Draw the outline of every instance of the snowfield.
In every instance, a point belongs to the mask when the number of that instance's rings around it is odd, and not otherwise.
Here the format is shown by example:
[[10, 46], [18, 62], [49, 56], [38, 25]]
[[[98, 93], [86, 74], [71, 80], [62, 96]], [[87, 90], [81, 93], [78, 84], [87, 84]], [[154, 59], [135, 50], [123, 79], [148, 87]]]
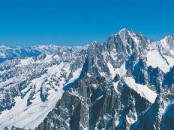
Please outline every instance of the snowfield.
[[157, 94], [146, 86], [147, 85], [143, 85], [135, 83], [135, 80], [131, 77], [125, 77], [125, 83], [131, 88], [139, 94], [142, 96], [140, 97], [143, 97], [149, 101], [149, 102], [154, 103], [155, 100], [157, 96]]
[[165, 59], [161, 56], [157, 50], [153, 50], [155, 51], [149, 51], [147, 54], [147, 64], [148, 66], [152, 66], [153, 68], [157, 68], [158, 67], [165, 73], [169, 71], [170, 67], [167, 63]]
[[[29, 129], [33, 129], [39, 125], [47, 115], [55, 106], [57, 102], [61, 97], [63, 93], [63, 90], [64, 84], [69, 84], [67, 83], [66, 83], [64, 78], [61, 78], [59, 86], [54, 85], [55, 84], [45, 86], [45, 87], [50, 90], [48, 91], [49, 95], [46, 101], [44, 103], [40, 98], [40, 88], [45, 81], [45, 79], [48, 79], [55, 74], [55, 76], [60, 77], [61, 73], [61, 69], [67, 70], [66, 71], [69, 76], [69, 65], [65, 66], [67, 65], [64, 63], [60, 63], [62, 64], [51, 66], [53, 67], [48, 67], [48, 73], [43, 75], [40, 77], [31, 81], [31, 84], [33, 85], [29, 85], [26, 89], [30, 89], [31, 86], [33, 90], [33, 86], [35, 86], [35, 91], [36, 93], [33, 100], [32, 101], [32, 105], [28, 106], [27, 105], [27, 101], [30, 95], [30, 93], [27, 93], [23, 99], [19, 96], [15, 98], [16, 105], [9, 110], [4, 110], [0, 115], [0, 128], [4, 128], [6, 126], [10, 128], [10, 127], [15, 126], [20, 128]], [[73, 77], [71, 78], [69, 83], [73, 82], [73, 81], [79, 77], [81, 70], [82, 69], [78, 69], [78, 70], [74, 72]], [[54, 88], [53, 90], [53, 85], [56, 88], [56, 92]], [[29, 91], [27, 90], [22, 90], [25, 91]]]

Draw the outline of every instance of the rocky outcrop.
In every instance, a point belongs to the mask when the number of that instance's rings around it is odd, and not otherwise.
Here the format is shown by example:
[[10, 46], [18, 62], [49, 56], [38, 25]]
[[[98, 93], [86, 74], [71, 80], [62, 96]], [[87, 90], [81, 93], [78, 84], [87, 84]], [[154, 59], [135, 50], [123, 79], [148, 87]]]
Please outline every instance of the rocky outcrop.
[[[21, 58], [19, 57], [9, 61], [6, 61], [0, 64], [0, 112], [14, 108], [23, 101], [25, 102], [24, 108], [18, 112], [14, 111], [8, 119], [12, 122], [25, 129], [34, 128], [37, 130], [55, 130], [59, 129], [72, 130], [97, 130], [106, 129], [116, 130], [114, 129], [123, 130], [135, 129], [142, 130], [151, 129], [153, 130], [174, 129], [172, 122], [173, 118], [173, 111], [174, 89], [174, 73], [173, 60], [174, 56], [173, 45], [173, 36], [166, 36], [161, 41], [155, 42], [147, 40], [144, 35], [123, 29], [116, 34], [111, 35], [108, 39], [106, 43], [101, 43], [94, 41], [88, 48], [84, 50], [67, 47], [57, 47], [53, 46], [47, 47], [42, 46], [35, 47], [42, 53], [37, 56], [26, 57]], [[40, 114], [36, 120], [27, 116], [31, 120], [27, 123], [23, 125], [20, 124], [18, 113], [23, 114]], [[12, 129], [12, 125], [5, 120], [0, 126], [8, 126]], [[41, 111], [35, 112], [34, 107]], [[33, 125], [34, 120], [37, 123]], [[19, 128], [13, 127], [14, 130]], [[7, 125], [2, 124], [5, 122]], [[3, 120], [1, 116], [0, 119]]]
[[55, 108], [49, 113], [47, 117], [36, 129], [37, 130], [61, 129], [71, 130], [72, 129], [78, 130], [91, 129], [91, 130], [96, 129], [120, 129], [125, 128], [129, 129], [132, 124], [139, 118], [139, 114], [146, 110], [151, 104], [151, 103], [142, 97], [135, 91], [122, 82], [120, 82], [118, 88], [117, 92], [112, 85], [107, 82], [104, 77], [97, 77], [95, 78], [85, 78], [78, 82], [75, 88], [65, 92], [62, 97], [58, 102]]

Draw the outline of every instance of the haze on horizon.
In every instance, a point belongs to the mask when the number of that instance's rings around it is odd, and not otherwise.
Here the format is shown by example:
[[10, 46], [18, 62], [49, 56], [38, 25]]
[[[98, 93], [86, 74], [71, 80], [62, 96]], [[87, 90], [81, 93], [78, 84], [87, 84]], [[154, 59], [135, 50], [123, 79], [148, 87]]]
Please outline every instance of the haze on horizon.
[[76, 0], [72, 1], [68, 0], [63, 1], [55, 0], [0, 0], [0, 44], [11, 46], [29, 46], [43, 44], [67, 45], [69, 46], [90, 44], [94, 40], [102, 42], [106, 41], [109, 35], [112, 34], [117, 33], [120, 29], [125, 28], [129, 30], [133, 30], [135, 32], [141, 32], [149, 39], [159, 40], [166, 35], [170, 35], [174, 34], [174, 0], [145, 0], [141, 1], [135, 0], [96, 0], [94, 1], [90, 0], [86, 1]]

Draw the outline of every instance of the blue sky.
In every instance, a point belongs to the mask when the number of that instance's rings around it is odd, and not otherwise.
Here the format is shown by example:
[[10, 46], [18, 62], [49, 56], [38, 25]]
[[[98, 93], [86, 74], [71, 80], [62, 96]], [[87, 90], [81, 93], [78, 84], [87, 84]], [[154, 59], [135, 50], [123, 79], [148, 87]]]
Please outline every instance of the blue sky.
[[110, 34], [117, 33], [120, 29], [125, 28], [134, 30], [134, 32], [142, 32], [147, 38], [151, 39], [160, 40], [164, 35], [174, 34], [174, 4], [173, 0], [0, 0], [0, 43], [9, 46], [14, 46], [18, 45], [25, 46], [44, 44], [68, 45], [72, 46], [77, 45], [81, 45], [90, 44], [94, 40], [102, 42], [106, 41]]

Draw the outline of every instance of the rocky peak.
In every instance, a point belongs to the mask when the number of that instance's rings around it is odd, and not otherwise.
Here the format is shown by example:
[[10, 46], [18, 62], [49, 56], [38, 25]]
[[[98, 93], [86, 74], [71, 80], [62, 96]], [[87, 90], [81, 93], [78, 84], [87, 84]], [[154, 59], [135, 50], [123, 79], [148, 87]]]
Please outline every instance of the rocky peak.
[[[34, 129], [36, 127], [37, 130], [50, 129], [78, 129], [82, 130], [87, 129], [127, 129], [138, 129], [142, 130], [151, 129], [157, 130], [164, 121], [164, 126], [171, 124], [173, 117], [170, 117], [170, 113], [173, 112], [173, 108], [167, 102], [173, 102], [174, 84], [174, 56], [168, 55], [173, 51], [172, 47], [164, 53], [163, 47], [160, 42], [149, 42], [142, 34], [122, 29], [117, 34], [111, 35], [106, 43], [101, 43], [94, 41], [91, 45], [80, 51], [84, 47], [80, 47], [81, 49], [74, 49], [70, 47], [44, 46], [40, 46], [33, 48], [19, 48], [14, 51], [25, 52], [31, 49], [39, 51], [41, 55], [33, 57], [26, 56], [22, 58], [18, 57], [11, 60], [0, 63], [0, 113], [0, 128], [6, 126], [14, 128]], [[166, 44], [170, 43], [173, 45], [172, 37], [162, 40]], [[174, 126], [168, 125], [173, 130]], [[16, 54], [23, 56], [20, 52]], [[9, 111], [7, 116], [5, 111]], [[23, 121], [24, 117], [27, 121]]]
[[109, 51], [114, 51], [118, 53], [123, 53], [128, 56], [132, 54], [132, 52], [137, 51], [142, 51], [146, 49], [148, 44], [148, 42], [146, 38], [141, 34], [137, 34], [132, 31], [129, 31], [125, 29], [120, 30], [117, 34], [115, 34], [112, 35], [108, 38], [107, 45]]

